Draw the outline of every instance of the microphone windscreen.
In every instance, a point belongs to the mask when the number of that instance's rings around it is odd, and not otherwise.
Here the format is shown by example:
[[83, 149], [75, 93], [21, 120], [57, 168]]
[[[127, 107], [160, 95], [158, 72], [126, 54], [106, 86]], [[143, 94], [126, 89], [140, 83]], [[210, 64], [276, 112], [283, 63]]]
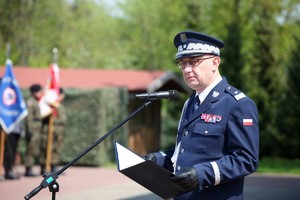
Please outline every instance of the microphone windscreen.
[[176, 90], [169, 90], [170, 99], [174, 99], [177, 98], [178, 94], [178, 91]]

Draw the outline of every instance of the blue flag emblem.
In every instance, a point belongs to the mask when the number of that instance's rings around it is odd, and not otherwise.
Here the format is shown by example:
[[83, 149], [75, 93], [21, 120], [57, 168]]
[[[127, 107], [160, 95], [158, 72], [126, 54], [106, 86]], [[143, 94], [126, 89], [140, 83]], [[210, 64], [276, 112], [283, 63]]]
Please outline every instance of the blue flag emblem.
[[27, 108], [20, 89], [18, 85], [17, 81], [14, 76], [12, 68], [12, 61], [8, 59], [7, 58], [5, 72], [0, 84], [0, 123], [4, 131], [8, 134], [15, 128], [15, 126], [27, 116], [28, 112]]

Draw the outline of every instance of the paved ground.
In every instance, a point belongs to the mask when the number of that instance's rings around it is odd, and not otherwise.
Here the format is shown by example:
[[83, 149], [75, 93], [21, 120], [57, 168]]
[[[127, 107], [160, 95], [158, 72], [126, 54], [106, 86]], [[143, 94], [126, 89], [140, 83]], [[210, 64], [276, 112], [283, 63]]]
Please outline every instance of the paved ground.
[[[136, 200], [141, 199], [145, 200], [149, 199], [160, 199], [141, 186], [132, 181], [128, 178], [120, 173], [114, 168], [110, 168], [78, 167], [69, 167], [57, 180], [61, 189], [56, 195], [56, 200], [115, 200], [119, 199], [126, 200]], [[20, 200], [31, 191], [40, 184], [43, 179], [41, 176], [39, 177], [28, 178], [23, 176], [18, 180], [0, 180], [0, 200]], [[52, 200], [52, 194], [47, 187], [41, 190], [38, 194], [31, 198], [33, 200]], [[15, 169], [19, 174], [24, 174], [24, 167], [19, 166]], [[39, 168], [35, 167], [34, 169], [37, 174], [39, 172]]]
[[[69, 167], [57, 180], [60, 186], [60, 190], [56, 195], [56, 200], [160, 200], [160, 198], [121, 174], [114, 168], [109, 169], [107, 168], [80, 167]], [[298, 200], [300, 196], [300, 176], [280, 175], [272, 175], [254, 174], [246, 178], [245, 189], [245, 200]], [[22, 177], [18, 180], [9, 181], [7, 180], [0, 180], [0, 200], [20, 200], [32, 190], [40, 184], [43, 179], [39, 177], [30, 178]], [[48, 188], [44, 188], [31, 200], [52, 200], [52, 195]], [[16, 172], [22, 174], [24, 173], [24, 166], [17, 166]], [[39, 171], [38, 167], [34, 167], [35, 172]]]
[[300, 200], [300, 175], [287, 175], [267, 174], [252, 174], [246, 178], [245, 185], [245, 200]]

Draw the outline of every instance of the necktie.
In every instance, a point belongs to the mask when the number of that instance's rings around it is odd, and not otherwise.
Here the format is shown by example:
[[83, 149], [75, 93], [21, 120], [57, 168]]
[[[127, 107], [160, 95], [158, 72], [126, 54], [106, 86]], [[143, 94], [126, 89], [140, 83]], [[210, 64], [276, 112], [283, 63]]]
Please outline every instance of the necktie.
[[200, 104], [200, 100], [198, 95], [196, 95], [193, 103], [193, 108], [192, 113], [193, 113], [199, 108]]

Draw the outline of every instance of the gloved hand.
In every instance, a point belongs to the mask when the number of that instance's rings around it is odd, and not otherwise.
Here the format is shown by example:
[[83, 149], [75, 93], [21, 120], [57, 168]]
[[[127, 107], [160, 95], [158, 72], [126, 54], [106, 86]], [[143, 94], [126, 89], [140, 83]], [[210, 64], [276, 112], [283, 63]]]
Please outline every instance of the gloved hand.
[[181, 188], [187, 191], [189, 191], [197, 188], [198, 184], [198, 176], [196, 171], [195, 168], [191, 167], [186, 167], [177, 172], [174, 176], [170, 177], [171, 182], [177, 185]]
[[156, 163], [156, 156], [152, 153], [150, 153], [144, 156], [145, 161], [146, 160], [149, 160], [155, 163]]

